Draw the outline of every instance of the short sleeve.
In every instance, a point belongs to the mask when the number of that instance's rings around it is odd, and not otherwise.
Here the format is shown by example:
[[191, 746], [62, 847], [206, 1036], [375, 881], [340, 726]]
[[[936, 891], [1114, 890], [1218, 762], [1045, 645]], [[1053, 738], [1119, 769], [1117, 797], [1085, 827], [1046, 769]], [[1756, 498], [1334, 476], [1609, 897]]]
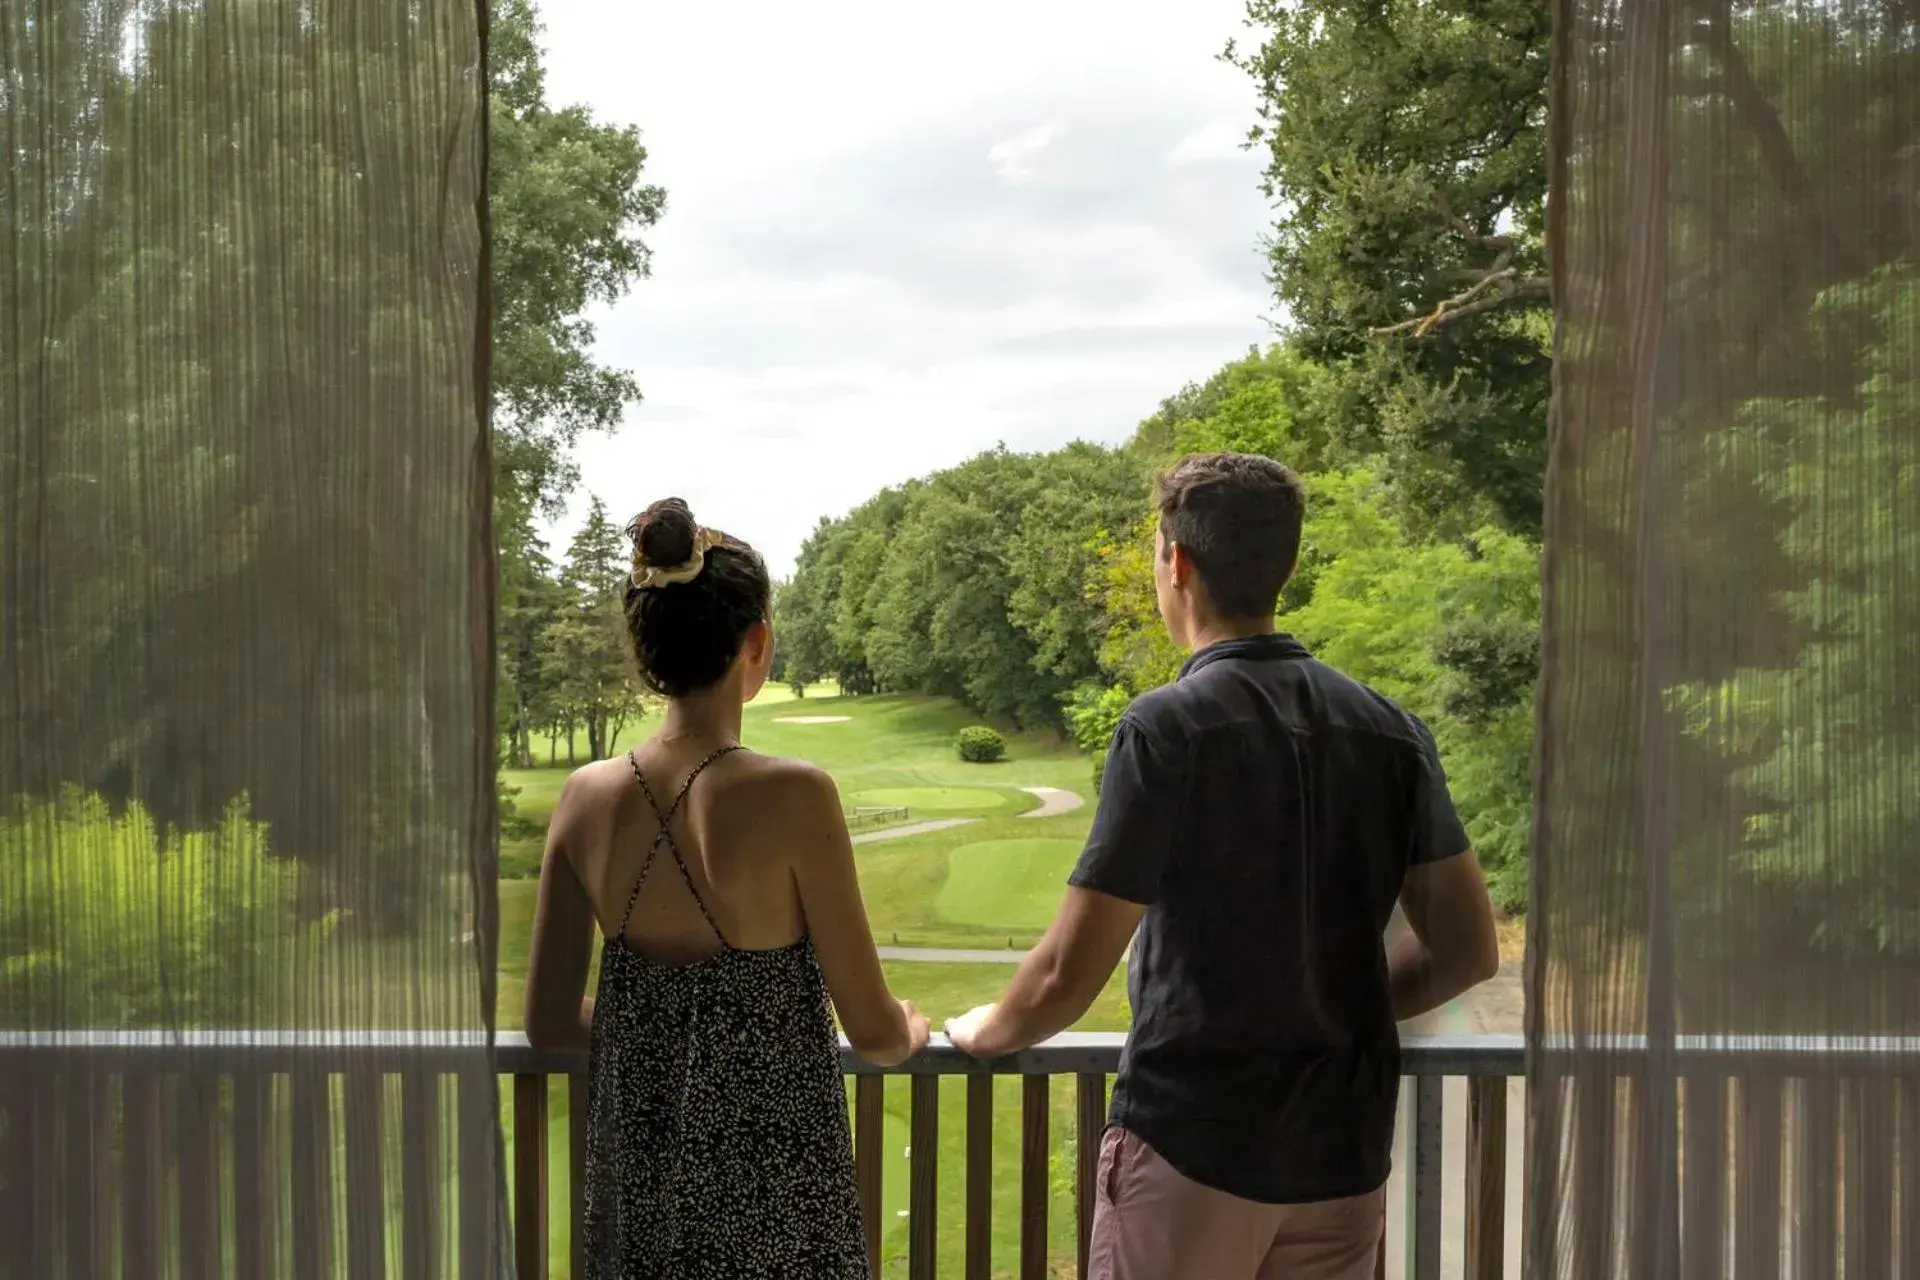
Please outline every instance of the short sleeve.
[[1436, 743], [1425, 725], [1414, 719], [1417, 736], [1416, 758], [1414, 763], [1411, 811], [1412, 842], [1410, 865], [1420, 865], [1440, 861], [1468, 851], [1470, 841], [1451, 798]]
[[1123, 718], [1112, 739], [1103, 773], [1092, 831], [1068, 883], [1140, 905], [1150, 905], [1156, 900], [1180, 827], [1187, 782], [1184, 763], [1166, 743], [1156, 741], [1150, 731], [1130, 717]]

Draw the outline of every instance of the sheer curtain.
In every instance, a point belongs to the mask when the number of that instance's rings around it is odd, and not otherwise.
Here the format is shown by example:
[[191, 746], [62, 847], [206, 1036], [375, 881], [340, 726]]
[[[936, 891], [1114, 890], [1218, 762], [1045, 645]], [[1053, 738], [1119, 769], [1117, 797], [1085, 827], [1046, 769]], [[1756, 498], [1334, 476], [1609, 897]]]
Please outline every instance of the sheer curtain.
[[112, 1276], [496, 1275], [504, 1258], [492, 1041], [494, 861], [490, 481], [486, 420], [483, 16], [473, 0], [5, 0], [0, 5], [0, 1171], [0, 1274], [18, 1280]]
[[1552, 223], [1558, 327], [1529, 993], [1528, 1275], [1546, 1277], [1777, 1276], [1920, 1280], [1920, 813], [1920, 6], [1909, 0], [1557, 0]]

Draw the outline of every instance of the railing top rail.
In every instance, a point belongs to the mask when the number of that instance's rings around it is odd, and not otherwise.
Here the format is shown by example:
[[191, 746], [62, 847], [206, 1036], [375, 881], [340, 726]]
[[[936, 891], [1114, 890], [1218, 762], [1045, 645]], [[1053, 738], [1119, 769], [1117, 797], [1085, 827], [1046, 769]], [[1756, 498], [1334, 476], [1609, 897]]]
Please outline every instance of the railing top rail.
[[[0, 1065], [31, 1060], [85, 1061], [97, 1069], [159, 1071], [197, 1070], [282, 1072], [300, 1069], [470, 1071], [489, 1045], [485, 1033], [471, 1031], [345, 1030], [239, 1030], [183, 1031], [79, 1030], [52, 1032], [0, 1032]], [[1678, 1038], [1671, 1057], [1679, 1072], [1798, 1075], [1910, 1072], [1920, 1060], [1920, 1037], [1728, 1036]], [[863, 1061], [842, 1041], [842, 1067], [851, 1075], [1051, 1075], [1116, 1072], [1125, 1037], [1116, 1033], [1066, 1033], [1009, 1058], [984, 1065], [964, 1056], [938, 1035], [925, 1052], [897, 1068], [881, 1069]], [[1527, 1051], [1520, 1035], [1466, 1034], [1401, 1038], [1402, 1074], [1419, 1077], [1523, 1075], [1527, 1068]], [[1539, 1063], [1549, 1071], [1565, 1071], [1578, 1062], [1610, 1060], [1625, 1073], [1648, 1051], [1645, 1036], [1555, 1038], [1539, 1048]], [[505, 1033], [494, 1039], [496, 1069], [507, 1074], [567, 1074], [585, 1070], [583, 1052], [535, 1050], [520, 1033]]]
[[[0, 1063], [25, 1057], [84, 1059], [102, 1069], [288, 1071], [329, 1059], [328, 1069], [469, 1071], [488, 1043], [484, 1033], [455, 1031], [359, 1030], [234, 1030], [178, 1031], [85, 1030], [52, 1032], [0, 1032]], [[885, 1070], [864, 1061], [841, 1041], [842, 1069], [852, 1075], [1021, 1075], [1116, 1072], [1125, 1037], [1118, 1033], [1068, 1033], [1008, 1058], [984, 1065], [958, 1052], [941, 1035], [910, 1062]], [[1520, 1036], [1404, 1037], [1402, 1044], [1403, 1071], [1416, 1075], [1518, 1075], [1525, 1070]], [[496, 1064], [501, 1073], [566, 1074], [585, 1070], [584, 1052], [534, 1049], [520, 1033], [505, 1033], [495, 1038]]]

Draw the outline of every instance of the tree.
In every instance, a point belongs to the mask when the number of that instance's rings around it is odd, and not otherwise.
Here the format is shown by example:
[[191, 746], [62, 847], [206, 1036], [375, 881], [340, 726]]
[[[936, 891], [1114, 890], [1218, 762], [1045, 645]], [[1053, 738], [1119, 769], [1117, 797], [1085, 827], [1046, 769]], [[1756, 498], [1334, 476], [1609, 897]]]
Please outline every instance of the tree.
[[[0, 667], [12, 677], [0, 747], [0, 793], [53, 797], [70, 781], [144, 808], [165, 829], [210, 830], [243, 792], [276, 844], [372, 920], [408, 925], [486, 843], [462, 755], [445, 745], [477, 723], [469, 648], [486, 603], [472, 585], [469, 500], [480, 419], [471, 377], [477, 297], [470, 218], [483, 181], [471, 115], [479, 45], [444, 9], [346, 0], [301, 11], [221, 0], [72, 5], [20, 0], [0, 24], [0, 128], [9, 181], [0, 188], [0, 383], [0, 515], [12, 553], [0, 573]], [[493, 197], [500, 524], [509, 556], [528, 550], [531, 512], [565, 490], [568, 433], [615, 422], [632, 382], [592, 365], [582, 312], [645, 272], [640, 230], [660, 213], [658, 192], [637, 182], [644, 154], [633, 133], [543, 106], [530, 5], [502, 1], [494, 25]]]
[[584, 106], [551, 107], [538, 42], [540, 28], [533, 0], [494, 0], [489, 42], [491, 205], [493, 228], [494, 371], [496, 454], [504, 513], [522, 520], [538, 509], [553, 515], [578, 479], [567, 452], [583, 432], [612, 430], [641, 393], [631, 373], [599, 364], [592, 354], [595, 329], [584, 317], [589, 307], [614, 302], [649, 273], [651, 254], [641, 234], [657, 222], [667, 205], [664, 190], [641, 181], [647, 156], [636, 128], [598, 123]]
[[566, 724], [580, 724], [586, 731], [591, 759], [607, 758], [622, 728], [642, 707], [634, 678], [622, 606], [623, 588], [628, 572], [628, 558], [621, 534], [607, 517], [605, 506], [597, 496], [591, 500], [587, 517], [571, 542], [558, 582], [565, 602], [542, 634], [545, 679], [554, 691], [554, 702]]
[[1271, 276], [1299, 351], [1328, 370], [1332, 429], [1355, 457], [1375, 456], [1397, 511], [1415, 529], [1461, 534], [1488, 520], [1534, 535], [1540, 528], [1550, 370], [1544, 243], [1545, 146], [1552, 6], [1541, 0], [1249, 0], [1246, 23], [1258, 36], [1252, 49], [1230, 44], [1226, 57], [1255, 80], [1262, 106], [1250, 140], [1267, 151], [1264, 189], [1281, 212], [1270, 245]]

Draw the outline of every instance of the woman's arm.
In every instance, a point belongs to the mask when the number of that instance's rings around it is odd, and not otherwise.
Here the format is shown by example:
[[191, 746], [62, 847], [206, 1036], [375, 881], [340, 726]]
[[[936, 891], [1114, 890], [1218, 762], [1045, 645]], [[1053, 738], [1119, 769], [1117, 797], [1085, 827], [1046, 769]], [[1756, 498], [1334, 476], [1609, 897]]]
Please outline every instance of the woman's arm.
[[524, 1032], [536, 1050], [562, 1050], [584, 1047], [588, 1041], [593, 1012], [592, 1001], [583, 998], [590, 961], [595, 920], [592, 905], [569, 853], [569, 840], [580, 827], [581, 788], [575, 785], [581, 774], [570, 776], [552, 817], [541, 873], [525, 993]]
[[889, 991], [878, 957], [857, 879], [852, 848], [835, 785], [829, 775], [811, 767], [795, 769], [785, 807], [793, 811], [796, 835], [795, 880], [805, 921], [843, 1029], [856, 1053], [879, 1066], [897, 1066], [926, 1046], [929, 1023], [908, 1002], [896, 1000]]

